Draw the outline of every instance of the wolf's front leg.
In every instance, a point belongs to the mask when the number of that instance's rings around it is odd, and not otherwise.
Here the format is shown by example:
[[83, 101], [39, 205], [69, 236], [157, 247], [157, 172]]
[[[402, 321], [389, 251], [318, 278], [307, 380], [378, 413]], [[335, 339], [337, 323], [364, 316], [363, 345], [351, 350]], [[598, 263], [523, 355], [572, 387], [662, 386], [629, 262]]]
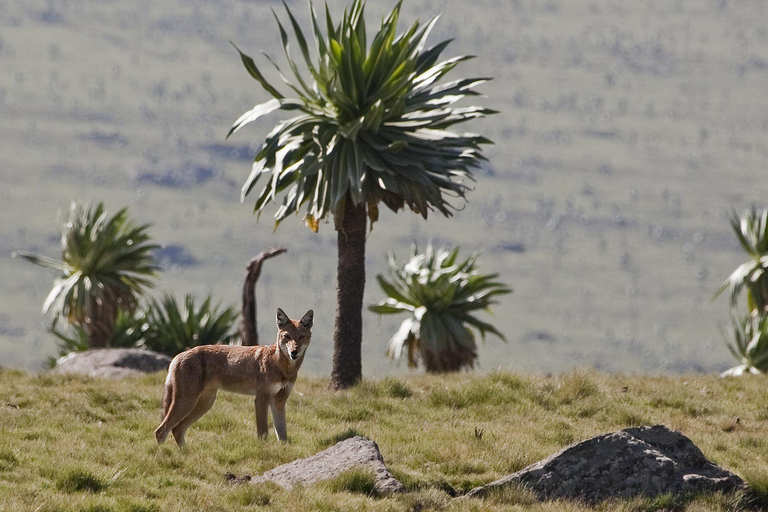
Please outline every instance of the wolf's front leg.
[[268, 434], [268, 420], [269, 400], [257, 395], [254, 402], [255, 406], [255, 412], [257, 427], [257, 433], [259, 438], [266, 438]]
[[275, 432], [279, 441], [287, 441], [287, 428], [285, 412], [286, 397], [284, 392], [282, 391], [275, 396], [270, 405], [273, 419]]

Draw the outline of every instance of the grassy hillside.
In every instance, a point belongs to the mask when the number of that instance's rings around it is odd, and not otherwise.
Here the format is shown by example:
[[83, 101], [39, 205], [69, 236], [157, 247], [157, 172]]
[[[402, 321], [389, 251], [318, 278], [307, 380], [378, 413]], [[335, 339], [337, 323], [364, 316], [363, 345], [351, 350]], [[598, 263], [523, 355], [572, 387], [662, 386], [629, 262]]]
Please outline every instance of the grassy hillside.
[[[481, 353], [482, 369], [508, 368], [566, 371], [576, 366], [593, 366], [607, 371], [656, 372], [720, 371], [731, 364], [717, 327], [727, 321], [725, 301], [710, 305], [711, 294], [742, 259], [726, 219], [727, 212], [768, 198], [768, 127], [766, 2], [691, 1], [618, 3], [611, 0], [485, 1], [405, 1], [403, 18], [408, 22], [444, 12], [431, 41], [454, 38], [445, 55], [473, 54], [479, 57], [457, 69], [456, 76], [491, 76], [484, 104], [502, 113], [471, 127], [496, 141], [469, 201], [451, 220], [384, 213], [369, 239], [367, 302], [381, 299], [372, 276], [385, 270], [385, 251], [406, 254], [411, 243], [438, 242], [483, 251], [483, 270], [499, 273], [516, 291], [498, 306], [494, 320], [510, 341], [505, 345], [494, 340]], [[271, 317], [278, 306], [295, 315], [313, 306], [317, 314], [315, 342], [306, 366], [320, 375], [330, 371], [335, 290], [335, 234], [328, 224], [316, 235], [290, 219], [274, 234], [268, 214], [257, 223], [249, 204], [239, 205], [239, 188], [250, 169], [251, 153], [273, 118], [224, 142], [229, 125], [244, 111], [267, 98], [243, 69], [230, 40], [255, 57], [262, 48], [280, 61], [279, 37], [269, 8], [281, 9], [280, 3], [245, 0], [134, 2], [32, 0], [0, 3], [0, 335], [0, 364], [35, 369], [55, 348], [39, 310], [55, 276], [9, 257], [14, 248], [58, 254], [57, 214], [74, 199], [104, 201], [112, 211], [127, 205], [140, 222], [153, 222], [156, 240], [168, 245], [162, 287], [178, 294], [210, 292], [225, 302], [236, 302], [246, 262], [258, 251], [275, 244], [288, 245], [290, 254], [268, 263], [258, 290], [264, 340], [274, 335]], [[364, 373], [375, 376], [397, 371], [382, 356], [398, 319], [365, 314]], [[368, 21], [376, 22], [392, 3], [368, 3]], [[290, 3], [306, 22], [306, 4], [296, 0]], [[343, 2], [332, 0], [331, 10], [339, 12]]]
[[[289, 443], [279, 444], [271, 431], [268, 441], [257, 440], [251, 400], [245, 396], [221, 392], [215, 407], [187, 433], [188, 453], [180, 453], [171, 442], [158, 448], [151, 433], [158, 423], [163, 374], [112, 382], [75, 377], [33, 376], [7, 370], [0, 373], [0, 497], [0, 510], [93, 511], [255, 510], [268, 505], [271, 510], [518, 510], [581, 511], [589, 508], [569, 502], [537, 503], [528, 493], [514, 489], [483, 501], [451, 499], [449, 492], [461, 493], [520, 469], [577, 440], [631, 426], [662, 423], [689, 436], [709, 459], [743, 477], [755, 490], [755, 499], [764, 501], [768, 491], [767, 399], [763, 378], [721, 379], [709, 376], [643, 378], [615, 376], [579, 371], [558, 377], [499, 372], [482, 376], [416, 377], [369, 380], [346, 392], [327, 393], [327, 380], [300, 378], [287, 405]], [[366, 495], [365, 476], [348, 475], [330, 483], [288, 492], [273, 486], [235, 486], [226, 482], [225, 473], [256, 475], [297, 458], [309, 456], [356, 432], [377, 441], [387, 465], [409, 490], [404, 496], [384, 498]], [[702, 496], [679, 510], [735, 510], [746, 503], [744, 496]], [[671, 499], [661, 498], [602, 504], [597, 510], [647, 511], [675, 505]]]

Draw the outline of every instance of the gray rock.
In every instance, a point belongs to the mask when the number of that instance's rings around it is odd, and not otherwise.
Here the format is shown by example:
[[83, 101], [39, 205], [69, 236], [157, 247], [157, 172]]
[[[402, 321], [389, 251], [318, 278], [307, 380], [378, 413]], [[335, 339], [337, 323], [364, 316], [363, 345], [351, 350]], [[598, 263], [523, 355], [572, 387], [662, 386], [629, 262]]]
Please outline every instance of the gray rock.
[[707, 491], [729, 492], [746, 487], [742, 479], [707, 460], [699, 448], [687, 437], [662, 425], [632, 428], [598, 436], [569, 446], [557, 453], [520, 471], [469, 492], [468, 497], [483, 496], [492, 490], [512, 484], [521, 484], [533, 490], [540, 499], [579, 499], [591, 503], [614, 497], [625, 498], [642, 495], [652, 497], [662, 494], [684, 495]]
[[92, 349], [82, 352], [73, 352], [59, 359], [51, 373], [58, 374], [67, 374], [71, 373], [85, 375], [92, 377], [118, 378], [145, 373], [152, 373], [162, 371], [167, 371], [171, 358], [163, 354], [139, 348], [111, 348], [109, 349]]
[[[404, 486], [387, 470], [377, 444], [371, 440], [360, 436], [356, 436], [340, 442], [333, 446], [310, 457], [293, 461], [268, 471], [262, 475], [246, 479], [252, 483], [273, 482], [288, 490], [298, 485], [309, 485], [333, 478], [349, 470], [356, 468], [370, 468], [375, 476], [375, 488], [378, 493], [385, 494], [404, 492]], [[243, 481], [243, 479], [229, 478], [235, 481]]]

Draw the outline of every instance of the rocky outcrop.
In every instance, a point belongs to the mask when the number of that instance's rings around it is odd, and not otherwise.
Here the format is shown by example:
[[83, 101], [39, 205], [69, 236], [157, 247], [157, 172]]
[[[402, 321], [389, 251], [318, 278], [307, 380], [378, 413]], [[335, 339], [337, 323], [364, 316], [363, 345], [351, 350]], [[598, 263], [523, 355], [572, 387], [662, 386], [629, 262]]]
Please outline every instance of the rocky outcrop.
[[577, 499], [592, 503], [614, 497], [627, 498], [642, 495], [652, 497], [666, 493], [681, 495], [710, 491], [729, 492], [746, 486], [742, 479], [710, 462], [689, 438], [662, 425], [648, 427], [630, 428], [618, 432], [601, 435], [569, 446], [557, 453], [524, 469], [484, 486], [473, 489], [467, 496], [474, 497], [483, 496], [492, 490], [513, 484], [523, 485], [534, 491], [540, 499]]
[[163, 354], [139, 348], [111, 348], [109, 349], [92, 349], [82, 352], [73, 352], [59, 359], [51, 373], [60, 374], [74, 373], [94, 377], [118, 378], [145, 373], [152, 373], [162, 371], [167, 371], [171, 358]]
[[228, 480], [239, 482], [248, 481], [252, 483], [273, 482], [286, 489], [291, 489], [297, 485], [310, 485], [336, 477], [345, 472], [356, 468], [371, 469], [374, 475], [376, 491], [381, 494], [404, 492], [404, 486], [389, 472], [384, 463], [383, 458], [376, 443], [368, 438], [356, 436], [340, 442], [333, 446], [310, 457], [293, 461], [268, 471], [261, 476], [238, 478], [228, 474]]

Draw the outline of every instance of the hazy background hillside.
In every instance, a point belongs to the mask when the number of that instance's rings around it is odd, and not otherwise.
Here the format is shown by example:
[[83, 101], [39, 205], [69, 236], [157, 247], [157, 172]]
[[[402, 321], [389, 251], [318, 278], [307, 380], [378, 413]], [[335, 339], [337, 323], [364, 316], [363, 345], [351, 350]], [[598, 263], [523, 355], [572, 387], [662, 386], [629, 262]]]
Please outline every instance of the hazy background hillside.
[[[540, 0], [405, 1], [403, 24], [444, 12], [430, 41], [455, 38], [445, 55], [473, 54], [479, 57], [458, 68], [453, 76], [492, 76], [483, 104], [502, 113], [470, 127], [495, 141], [469, 201], [451, 220], [384, 213], [369, 238], [367, 304], [382, 298], [373, 276], [385, 270], [385, 252], [391, 249], [404, 259], [412, 242], [460, 245], [466, 255], [479, 249], [484, 271], [496, 271], [516, 290], [496, 307], [493, 321], [509, 338], [508, 345], [492, 338], [481, 352], [481, 367], [559, 372], [577, 365], [632, 372], [717, 371], [733, 364], [717, 329], [727, 323], [726, 299], [710, 303], [714, 290], [743, 259], [726, 218], [730, 209], [768, 203], [768, 5], [764, 1], [692, 0], [688, 1]], [[274, 337], [273, 311], [280, 305], [293, 317], [315, 308], [316, 334], [304, 367], [316, 374], [329, 374], [335, 301], [336, 246], [332, 225], [323, 225], [315, 236], [296, 219], [286, 221], [275, 234], [268, 214], [258, 224], [250, 203], [239, 203], [239, 188], [248, 173], [255, 144], [270, 129], [275, 116], [224, 141], [229, 126], [243, 111], [268, 98], [242, 67], [230, 40], [266, 67], [260, 49], [284, 61], [270, 7], [283, 16], [280, 2], [219, 0], [173, 2], [81, 0], [0, 0], [0, 365], [36, 369], [56, 348], [40, 309], [56, 275], [10, 257], [14, 248], [59, 255], [59, 215], [73, 199], [104, 201], [111, 212], [127, 205], [138, 222], [152, 222], [154, 239], [164, 244], [162, 290], [211, 294], [228, 304], [238, 301], [245, 263], [257, 252], [277, 243], [287, 245], [290, 253], [267, 263], [259, 285], [260, 332], [265, 341]], [[383, 352], [399, 321], [365, 312], [364, 374], [404, 371], [386, 362]], [[368, 21], [377, 23], [393, 2], [368, 3]], [[288, 2], [305, 22], [305, 1]], [[332, 11], [339, 14], [343, 2], [333, 0]]]

